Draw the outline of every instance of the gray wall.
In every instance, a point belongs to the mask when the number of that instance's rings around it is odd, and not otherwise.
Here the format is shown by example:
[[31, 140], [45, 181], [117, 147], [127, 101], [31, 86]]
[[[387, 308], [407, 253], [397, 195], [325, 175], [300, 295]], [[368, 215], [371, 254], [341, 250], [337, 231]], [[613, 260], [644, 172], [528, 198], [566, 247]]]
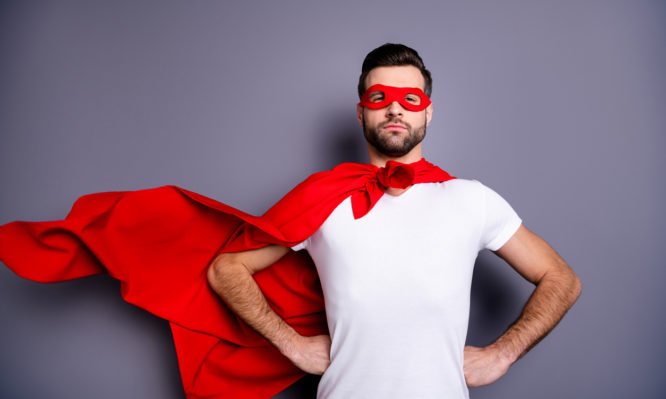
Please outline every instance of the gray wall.
[[[77, 196], [96, 191], [139, 189], [173, 183], [259, 214], [307, 175], [343, 161], [365, 161], [365, 150], [355, 119], [355, 85], [364, 53], [384, 42], [402, 42], [418, 49], [434, 75], [434, 116], [425, 144], [426, 157], [457, 176], [481, 180], [507, 198], [529, 226], [553, 244], [583, 279], [584, 295], [559, 327], [495, 385], [471, 390], [473, 398], [658, 398], [666, 391], [663, 378], [666, 354], [663, 282], [666, 276], [661, 249], [666, 234], [664, 170], [666, 83], [666, 5], [660, 1], [543, 1], [409, 2], [401, 1], [343, 2], [83, 1], [3, 1], [0, 10], [0, 221], [61, 219]], [[103, 275], [62, 284], [44, 285], [22, 280], [3, 267], [0, 274], [0, 398], [184, 398], [167, 323], [121, 301], [117, 282]], [[515, 318], [531, 287], [492, 254], [481, 254], [475, 274], [469, 343], [487, 344]], [[281, 399], [311, 397], [314, 378], [280, 395]]]

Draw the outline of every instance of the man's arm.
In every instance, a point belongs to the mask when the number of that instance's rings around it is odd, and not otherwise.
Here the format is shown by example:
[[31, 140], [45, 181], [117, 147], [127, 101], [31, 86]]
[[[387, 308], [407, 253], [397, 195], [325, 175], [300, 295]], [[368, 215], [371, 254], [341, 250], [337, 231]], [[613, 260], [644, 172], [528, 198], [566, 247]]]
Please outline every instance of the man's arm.
[[287, 247], [272, 245], [263, 248], [235, 253], [220, 254], [211, 264], [208, 271], [208, 281], [212, 288], [237, 315], [274, 345], [277, 349], [303, 371], [314, 374], [323, 374], [330, 362], [330, 337], [326, 335], [307, 337], [301, 336], [278, 315], [271, 309], [259, 287], [252, 276], [256, 272], [270, 266], [291, 250]]
[[535, 284], [536, 288], [527, 302], [518, 320], [500, 337], [491, 345], [481, 348], [466, 346], [464, 356], [464, 372], [467, 384], [469, 387], [486, 385], [494, 382], [505, 374], [513, 363], [525, 354], [553, 329], [580, 295], [581, 289], [581, 282], [573, 271], [564, 261], [544, 240], [522, 225], [507, 243], [495, 253], [506, 261], [527, 280]]

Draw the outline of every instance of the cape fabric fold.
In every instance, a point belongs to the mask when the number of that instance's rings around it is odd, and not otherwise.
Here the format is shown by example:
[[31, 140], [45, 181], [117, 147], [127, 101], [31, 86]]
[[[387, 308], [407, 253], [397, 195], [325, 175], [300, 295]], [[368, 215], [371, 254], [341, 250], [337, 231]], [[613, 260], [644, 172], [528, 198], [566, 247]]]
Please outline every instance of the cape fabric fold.
[[[169, 321], [175, 342], [184, 389], [188, 398], [270, 398], [304, 375], [261, 336], [242, 322], [228, 309], [207, 284], [207, 267], [218, 253], [243, 251], [271, 244], [293, 246], [308, 238], [343, 200], [351, 196], [356, 219], [369, 212], [387, 187], [406, 187], [412, 184], [444, 181], [454, 178], [423, 159], [408, 166], [391, 161], [383, 168], [362, 164], [343, 164], [327, 172], [316, 173], [297, 186], [261, 217], [253, 216], [198, 194], [173, 186], [138, 191], [97, 193], [81, 197], [64, 220], [48, 222], [13, 222], [0, 227], [0, 260], [22, 277], [41, 282], [63, 281], [105, 272], [121, 281], [121, 294], [125, 300]], [[323, 300], [316, 271], [308, 255], [303, 251], [289, 253], [270, 267], [253, 275], [272, 308], [302, 335], [326, 334]]]

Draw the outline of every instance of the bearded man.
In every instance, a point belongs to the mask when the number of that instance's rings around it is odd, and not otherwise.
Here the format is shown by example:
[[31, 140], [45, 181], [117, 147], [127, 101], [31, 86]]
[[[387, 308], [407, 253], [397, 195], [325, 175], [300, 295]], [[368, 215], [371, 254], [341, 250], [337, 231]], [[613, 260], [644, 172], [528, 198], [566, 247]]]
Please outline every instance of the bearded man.
[[[580, 294], [581, 284], [574, 272], [546, 242], [522, 225], [522, 220], [499, 194], [476, 181], [453, 178], [422, 158], [422, 141], [432, 117], [431, 76], [417, 52], [403, 45], [386, 44], [370, 52], [364, 61], [358, 87], [357, 117], [366, 138], [370, 165], [377, 170], [379, 193], [366, 205], [359, 196], [351, 195], [332, 208], [316, 231], [296, 245], [271, 245], [256, 249], [219, 254], [208, 270], [209, 284], [228, 306], [302, 371], [322, 375], [317, 397], [321, 399], [344, 398], [468, 398], [468, 387], [490, 384], [505, 374], [510, 366], [553, 329]], [[490, 249], [536, 287], [517, 321], [492, 344], [482, 348], [465, 346], [473, 265], [479, 250]], [[285, 254], [306, 249], [314, 261], [322, 285], [329, 335], [304, 336], [298, 333], [270, 307], [252, 275], [279, 261]]]

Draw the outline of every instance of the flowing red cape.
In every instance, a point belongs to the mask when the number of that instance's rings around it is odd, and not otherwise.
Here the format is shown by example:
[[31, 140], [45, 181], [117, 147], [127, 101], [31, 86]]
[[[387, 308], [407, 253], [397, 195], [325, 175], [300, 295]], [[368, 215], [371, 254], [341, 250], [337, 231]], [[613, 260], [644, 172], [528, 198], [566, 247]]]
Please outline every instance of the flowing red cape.
[[[96, 193], [78, 198], [65, 220], [46, 222], [13, 222], [0, 227], [0, 260], [22, 277], [41, 282], [63, 281], [105, 272], [121, 281], [121, 294], [125, 300], [169, 321], [175, 342], [184, 389], [188, 398], [269, 398], [305, 375], [262, 337], [240, 320], [228, 309], [207, 284], [207, 267], [218, 253], [240, 251], [275, 244], [293, 246], [308, 238], [343, 200], [351, 196], [354, 215], [357, 219], [368, 213], [382, 195], [385, 187], [406, 187], [412, 184], [445, 181], [454, 177], [423, 159], [408, 165], [389, 161], [384, 169], [372, 165], [346, 163], [326, 172], [316, 173], [297, 186], [261, 217], [256, 217], [195, 193], [172, 186], [137, 191]], [[254, 275], [272, 308], [301, 334], [309, 336], [326, 333], [323, 299], [317, 275], [310, 258], [304, 251], [290, 253], [268, 268]]]

